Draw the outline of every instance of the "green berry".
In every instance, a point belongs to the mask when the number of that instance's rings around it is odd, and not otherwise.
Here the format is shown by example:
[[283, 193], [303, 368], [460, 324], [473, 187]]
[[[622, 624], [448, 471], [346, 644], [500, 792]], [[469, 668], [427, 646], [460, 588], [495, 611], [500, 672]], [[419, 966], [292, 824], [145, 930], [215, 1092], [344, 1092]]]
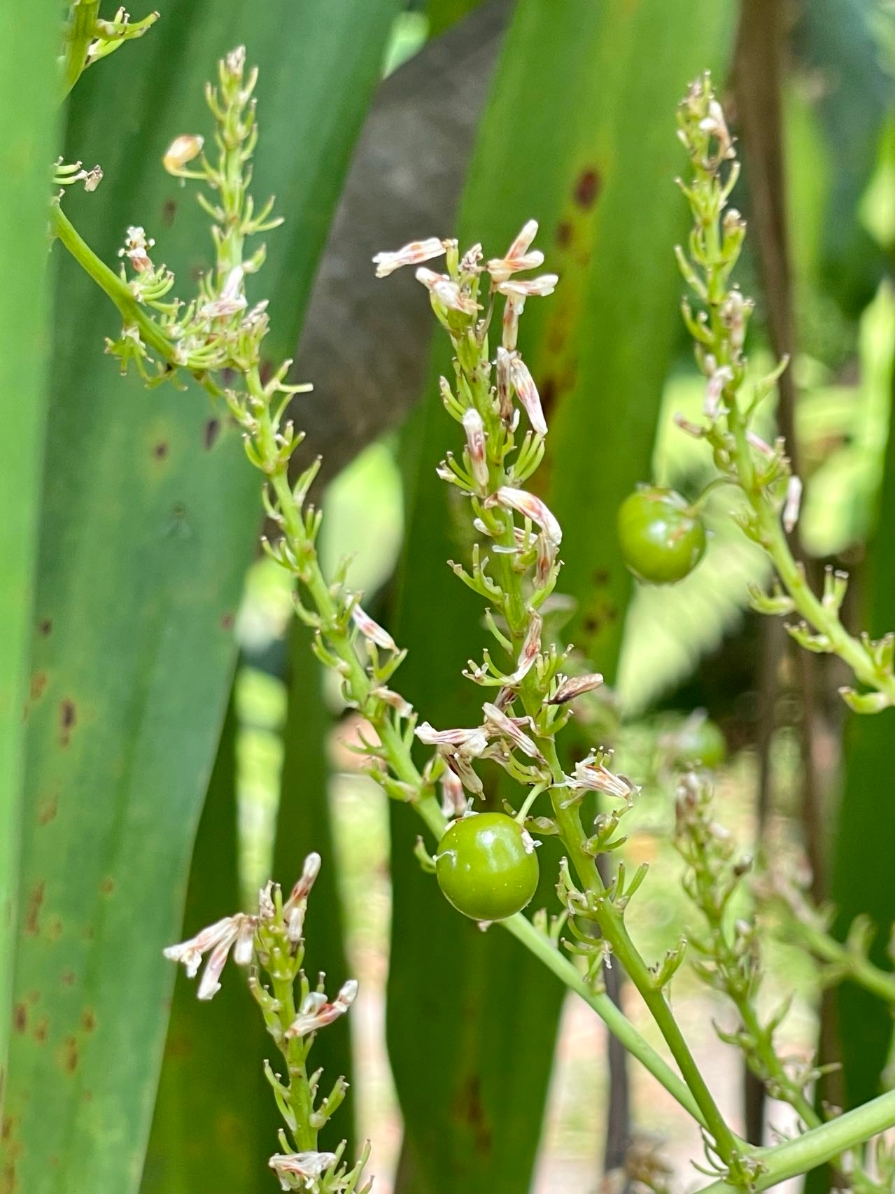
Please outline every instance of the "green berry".
[[667, 584], [681, 580], [695, 568], [705, 552], [706, 532], [702, 521], [681, 495], [670, 489], [644, 488], [635, 491], [621, 505], [618, 516], [618, 535], [625, 562], [632, 573], [644, 583]]
[[458, 911], [477, 921], [495, 921], [505, 919], [526, 907], [533, 897], [538, 884], [539, 868], [533, 840], [517, 821], [502, 813], [468, 814], [450, 826], [441, 839], [436, 857], [436, 875], [443, 894]]

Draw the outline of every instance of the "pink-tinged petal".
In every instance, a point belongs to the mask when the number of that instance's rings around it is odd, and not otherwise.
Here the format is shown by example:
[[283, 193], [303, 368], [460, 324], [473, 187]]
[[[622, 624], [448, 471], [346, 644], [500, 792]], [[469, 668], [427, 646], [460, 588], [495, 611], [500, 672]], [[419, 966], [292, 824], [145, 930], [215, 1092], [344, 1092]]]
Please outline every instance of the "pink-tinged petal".
[[519, 319], [523, 312], [525, 303], [525, 296], [517, 293], [507, 293], [502, 322], [502, 342], [504, 350], [509, 353], [515, 351], [517, 344]]
[[553, 293], [559, 278], [557, 274], [545, 274], [533, 279], [522, 279], [516, 278], [501, 282], [495, 288], [503, 295], [516, 298], [520, 297], [524, 298], [535, 296], [544, 297]]
[[211, 952], [200, 982], [197, 992], [197, 999], [208, 1002], [221, 988], [219, 979], [228, 958], [231, 947], [236, 936], [234, 936], [219, 945]]
[[539, 749], [532, 739], [522, 731], [517, 722], [493, 704], [485, 703], [482, 708], [487, 722], [494, 727], [517, 748], [521, 750], [530, 758], [538, 759], [542, 757]]
[[486, 500], [485, 505], [498, 504], [519, 513], [537, 524], [541, 529], [549, 544], [556, 549], [562, 541], [562, 531], [558, 521], [543, 501], [529, 492], [510, 487], [504, 486]]
[[293, 1154], [276, 1154], [269, 1159], [269, 1167], [274, 1170], [283, 1190], [287, 1191], [293, 1188], [290, 1178], [294, 1177], [310, 1181], [320, 1177], [338, 1161], [336, 1154], [328, 1152], [307, 1151]]
[[532, 376], [524, 362], [518, 354], [514, 354], [510, 361], [510, 373], [513, 385], [521, 403], [529, 419], [533, 431], [540, 436], [547, 436], [547, 426], [543, 413], [540, 397]]
[[438, 746], [463, 747], [470, 743], [475, 743], [481, 733], [480, 728], [461, 728], [437, 731], [427, 722], [423, 722], [415, 729], [415, 735], [426, 745]]
[[413, 241], [394, 252], [380, 252], [372, 259], [376, 267], [376, 276], [380, 278], [387, 276], [403, 266], [418, 264], [442, 255], [446, 252], [444, 244], [439, 238], [429, 238], [422, 241]]
[[467, 809], [467, 803], [464, 788], [459, 778], [449, 768], [444, 771], [440, 781], [442, 796], [442, 811], [445, 818], [452, 819], [463, 816]]
[[505, 422], [509, 422], [512, 417], [513, 411], [510, 389], [511, 383], [511, 354], [503, 347], [497, 347], [496, 372], [498, 407], [500, 416]]
[[518, 685], [528, 673], [536, 660], [541, 649], [541, 641], [542, 619], [538, 614], [532, 614], [529, 626], [517, 663], [516, 669], [507, 679], [507, 684]]
[[421, 268], [416, 271], [416, 277], [430, 292], [436, 299], [446, 307], [466, 314], [475, 315], [480, 307], [471, 296], [463, 293], [459, 285], [445, 275], [436, 273], [426, 268]]
[[385, 650], [398, 651], [397, 646], [392, 636], [363, 610], [360, 605], [355, 604], [351, 613], [352, 618], [364, 638]]
[[473, 478], [480, 492], [487, 492], [489, 483], [489, 472], [486, 454], [486, 449], [484, 425], [481, 415], [474, 407], [470, 407], [464, 413], [462, 421], [467, 440], [467, 449]]
[[356, 980], [349, 980], [343, 985], [334, 1001], [330, 1003], [325, 1002], [321, 1005], [318, 1000], [306, 1000], [302, 1010], [286, 1031], [285, 1036], [302, 1038], [331, 1023], [347, 1011], [356, 998], [358, 987]]
[[307, 898], [321, 869], [321, 856], [316, 852], [311, 852], [306, 857], [303, 864], [302, 874], [296, 882], [290, 894], [288, 904], [308, 899]]
[[789, 479], [782, 519], [784, 528], [788, 534], [793, 532], [798, 520], [803, 488], [800, 478], [794, 474]]
[[403, 696], [385, 686], [377, 686], [371, 690], [371, 695], [381, 700], [386, 704], [395, 709], [401, 718], [409, 718], [413, 712], [413, 707]]
[[559, 705], [564, 704], [587, 692], [595, 690], [603, 684], [603, 678], [601, 674], [593, 673], [574, 677], [566, 677], [562, 679], [552, 697], [547, 700], [546, 704]]

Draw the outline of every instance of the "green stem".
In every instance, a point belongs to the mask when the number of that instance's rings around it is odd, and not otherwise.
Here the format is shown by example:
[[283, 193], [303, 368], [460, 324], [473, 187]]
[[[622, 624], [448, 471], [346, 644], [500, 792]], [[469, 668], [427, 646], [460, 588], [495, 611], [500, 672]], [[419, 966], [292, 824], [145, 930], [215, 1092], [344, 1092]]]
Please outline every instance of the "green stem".
[[797, 918], [795, 924], [795, 930], [808, 948], [819, 960], [830, 964], [845, 972], [848, 979], [861, 986], [888, 1004], [895, 1005], [895, 975], [882, 970], [863, 955], [857, 954], [816, 926]]
[[713, 1137], [719, 1154], [727, 1163], [742, 1149], [742, 1145], [728, 1126], [705, 1082], [662, 991], [655, 986], [650, 970], [629, 936], [622, 916], [605, 897], [605, 890], [593, 859], [584, 848], [586, 837], [576, 810], [562, 807], [564, 788], [552, 792], [554, 815], [580, 880], [587, 890], [596, 896], [596, 919], [604, 938], [638, 990], [668, 1045], [684, 1080], [701, 1112], [700, 1119]]
[[[764, 1170], [758, 1175], [752, 1188], [757, 1194], [793, 1177], [806, 1173], [834, 1159], [841, 1154], [861, 1145], [873, 1137], [895, 1127], [895, 1091], [890, 1091], [867, 1103], [797, 1137], [765, 1150], [757, 1150], [752, 1156], [763, 1164]], [[699, 1194], [726, 1194], [741, 1189], [725, 1181], [718, 1181], [703, 1189]]]
[[518, 940], [564, 983], [566, 987], [581, 997], [600, 1017], [629, 1053], [640, 1061], [644, 1066], [697, 1122], [706, 1127], [705, 1117], [687, 1085], [645, 1040], [605, 993], [595, 993], [588, 985], [572, 961], [564, 957], [555, 946], [540, 933], [528, 919], [520, 913], [499, 923]]
[[96, 20], [99, 12], [100, 0], [75, 0], [71, 7], [71, 22], [66, 35], [63, 62], [62, 98], [68, 95], [85, 69], [88, 50], [94, 34]]

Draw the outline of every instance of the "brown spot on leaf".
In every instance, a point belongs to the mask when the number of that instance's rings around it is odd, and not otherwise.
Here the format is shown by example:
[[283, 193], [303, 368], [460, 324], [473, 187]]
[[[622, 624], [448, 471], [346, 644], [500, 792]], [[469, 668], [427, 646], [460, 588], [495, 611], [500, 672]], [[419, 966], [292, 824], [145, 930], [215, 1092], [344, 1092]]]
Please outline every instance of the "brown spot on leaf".
[[597, 200], [601, 187], [601, 177], [595, 168], [588, 168], [581, 173], [576, 181], [574, 192], [574, 199], [579, 206], [585, 209], [591, 208]]
[[32, 701], [38, 700], [43, 694], [46, 688], [48, 678], [46, 672], [40, 671], [34, 674], [31, 679], [30, 690], [30, 696]]
[[46, 618], [41, 620], [38, 626], [39, 633], [43, 636], [47, 636], [51, 633], [52, 627], [52, 622], [50, 618]]
[[173, 198], [169, 198], [164, 201], [162, 208], [161, 221], [166, 228], [172, 225], [176, 212], [177, 206], [176, 202]]
[[261, 363], [259, 373], [262, 384], [266, 385], [273, 373], [273, 367], [272, 362], [268, 359], [264, 359]]
[[573, 229], [572, 224], [568, 221], [562, 221], [557, 225], [556, 234], [556, 242], [559, 247], [565, 247], [572, 241]]
[[79, 1059], [79, 1054], [77, 1040], [73, 1035], [66, 1038], [60, 1052], [60, 1061], [63, 1069], [70, 1074], [74, 1072], [78, 1065]]
[[234, 625], [234, 615], [231, 613], [226, 613], [221, 617], [220, 622], [221, 628], [226, 631], [232, 630]]
[[59, 916], [52, 916], [47, 924], [46, 933], [48, 940], [55, 941], [61, 937], [63, 929], [62, 921]]
[[592, 580], [595, 586], [600, 587], [605, 587], [609, 584], [610, 576], [608, 569], [605, 568], [601, 568], [594, 571], [592, 575]]
[[39, 825], [43, 826], [48, 824], [54, 820], [58, 811], [58, 801], [56, 797], [52, 797], [41, 804], [38, 808], [37, 818]]
[[16, 1032], [22, 1034], [26, 1031], [27, 1023], [27, 1006], [22, 1002], [16, 1002], [13, 1012], [13, 1025]]
[[542, 408], [546, 421], [550, 423], [550, 416], [554, 408], [557, 396], [557, 388], [555, 380], [552, 376], [544, 379], [539, 388]]
[[114, 892], [115, 886], [115, 879], [111, 876], [105, 876], [100, 883], [100, 889], [101, 893], [108, 896]]
[[152, 451], [154, 457], [158, 460], [164, 460], [167, 456], [169, 452], [169, 444], [165, 441], [160, 441], [155, 444]]
[[32, 888], [27, 901], [24, 920], [24, 931], [31, 935], [36, 935], [39, 931], [39, 917], [45, 894], [45, 883], [41, 880]]
[[74, 985], [76, 978], [75, 973], [69, 970], [63, 973], [61, 980], [63, 986], [70, 987]]
[[472, 1129], [475, 1149], [478, 1154], [487, 1154], [491, 1151], [493, 1135], [481, 1097], [481, 1086], [479, 1076], [474, 1074], [469, 1076], [458, 1096], [455, 1107], [458, 1117]]
[[211, 450], [218, 438], [220, 430], [220, 421], [213, 417], [206, 422], [204, 430], [204, 445], [207, 450]]
[[87, 1033], [94, 1031], [96, 1024], [95, 1014], [91, 1008], [85, 1008], [81, 1015], [80, 1021], [82, 1029]]
[[7, 1140], [11, 1137], [14, 1120], [11, 1116], [4, 1116], [0, 1125], [0, 1139]]
[[48, 1018], [44, 1016], [36, 1023], [33, 1033], [34, 1040], [40, 1043], [44, 1043], [48, 1035]]
[[60, 721], [61, 733], [60, 742], [63, 747], [67, 747], [71, 739], [71, 732], [76, 723], [77, 717], [77, 712], [75, 704], [71, 699], [65, 698], [60, 704]]

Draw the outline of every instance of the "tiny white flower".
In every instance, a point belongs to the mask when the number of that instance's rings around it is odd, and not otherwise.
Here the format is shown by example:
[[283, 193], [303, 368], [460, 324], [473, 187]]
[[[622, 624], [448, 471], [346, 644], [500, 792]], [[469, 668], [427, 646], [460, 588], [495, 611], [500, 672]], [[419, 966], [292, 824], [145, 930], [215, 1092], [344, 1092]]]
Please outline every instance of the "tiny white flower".
[[475, 315], [479, 309], [478, 305], [470, 295], [464, 294], [459, 285], [453, 281], [446, 275], [436, 273], [422, 266], [416, 273], [416, 277], [442, 305], [450, 309], [456, 310], [464, 314]]
[[543, 264], [544, 254], [537, 250], [528, 252], [538, 229], [536, 220], [529, 220], [514, 240], [504, 257], [490, 260], [486, 265], [495, 283], [506, 282], [513, 273], [535, 268]]
[[486, 454], [486, 446], [483, 420], [478, 411], [473, 407], [469, 407], [463, 414], [462, 422], [467, 440], [467, 447], [473, 478], [480, 492], [487, 492], [489, 480], [489, 472]]
[[545, 274], [533, 279], [512, 279], [499, 283], [496, 288], [503, 295], [516, 298], [520, 297], [524, 298], [534, 296], [546, 297], [552, 294], [559, 279], [557, 274]]
[[798, 520], [803, 488], [800, 478], [794, 474], [789, 479], [782, 519], [784, 527], [787, 533], [792, 533]]
[[500, 505], [517, 512], [534, 522], [540, 527], [549, 544], [555, 548], [559, 546], [562, 540], [562, 531], [558, 521], [542, 500], [529, 492], [511, 487], [504, 486], [486, 500], [485, 505]]
[[169, 146], [162, 159], [163, 166], [170, 173], [176, 175], [180, 173], [186, 165], [197, 157], [202, 150], [204, 143], [204, 138], [197, 134], [181, 134]]
[[444, 242], [437, 238], [429, 238], [424, 240], [411, 242], [396, 251], [389, 252], [385, 251], [376, 254], [372, 259], [376, 267], [376, 276], [380, 278], [386, 277], [401, 267], [421, 263], [443, 255], [446, 251]]
[[[303, 1038], [331, 1023], [347, 1011], [356, 998], [358, 987], [356, 980], [348, 980], [341, 988], [335, 1000], [328, 1002], [319, 1003], [316, 997], [312, 1002], [310, 996], [295, 1019], [287, 1030], [285, 1035], [290, 1038]], [[308, 1011], [304, 1010], [307, 1003]]]
[[208, 952], [209, 956], [196, 996], [201, 1000], [210, 1000], [220, 989], [220, 976], [231, 950], [234, 954], [234, 961], [240, 965], [248, 965], [252, 960], [254, 937], [259, 917], [240, 913], [233, 916], [224, 918], [202, 930], [195, 937], [164, 949], [162, 954], [169, 959], [183, 964], [189, 978], [195, 977], [204, 955]]
[[530, 372], [518, 353], [514, 353], [510, 358], [510, 374], [512, 382], [521, 403], [527, 414], [533, 431], [540, 436], [547, 436], [547, 426], [544, 416], [540, 398], [537, 388]]
[[362, 635], [370, 642], [383, 649], [397, 652], [398, 648], [392, 636], [363, 610], [359, 604], [355, 604], [351, 612], [351, 616]]
[[487, 724], [493, 727], [511, 742], [513, 746], [521, 750], [529, 757], [535, 759], [541, 759], [541, 753], [534, 741], [522, 731], [517, 720], [510, 717], [504, 712], [494, 705], [486, 702], [483, 706], [483, 710]]

